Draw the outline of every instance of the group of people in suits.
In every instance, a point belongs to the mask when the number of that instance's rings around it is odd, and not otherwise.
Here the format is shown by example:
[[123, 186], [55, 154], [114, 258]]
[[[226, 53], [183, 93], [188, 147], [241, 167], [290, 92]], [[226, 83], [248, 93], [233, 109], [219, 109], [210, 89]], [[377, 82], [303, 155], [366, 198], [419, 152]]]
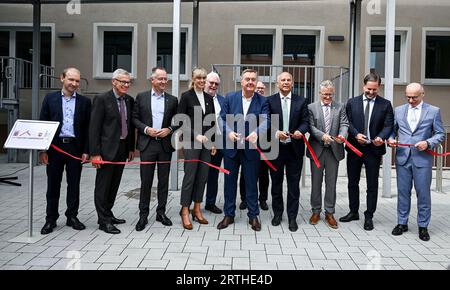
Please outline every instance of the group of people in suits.
[[[335, 87], [329, 79], [321, 82], [319, 88], [320, 99], [308, 105], [305, 98], [293, 92], [294, 79], [289, 72], [281, 72], [277, 78], [278, 92], [268, 97], [257, 92], [258, 80], [257, 70], [247, 69], [241, 73], [241, 90], [229, 93], [224, 97], [217, 93], [221, 77], [215, 72], [208, 73], [202, 68], [193, 69], [189, 90], [183, 93], [179, 99], [165, 92], [168, 79], [165, 68], [155, 67], [150, 78], [151, 90], [138, 94], [135, 100], [127, 94], [131, 83], [131, 74], [120, 68], [113, 73], [111, 90], [94, 98], [93, 102], [77, 93], [80, 82], [80, 72], [75, 68], [66, 68], [61, 76], [62, 90], [48, 95], [44, 98], [40, 119], [61, 122], [52, 144], [82, 159], [81, 163], [51, 148], [40, 153], [40, 161], [47, 166], [48, 180], [46, 222], [40, 233], [49, 234], [56, 226], [62, 176], [65, 167], [67, 178], [67, 225], [81, 231], [86, 227], [77, 218], [78, 212], [82, 163], [90, 161], [97, 170], [95, 183], [94, 198], [100, 229], [111, 234], [121, 233], [115, 225], [127, 222], [115, 216], [112, 211], [124, 168], [124, 161], [133, 161], [137, 131], [136, 147], [144, 164], [140, 166], [141, 183], [137, 231], [143, 231], [148, 222], [151, 188], [156, 167], [158, 172], [156, 220], [166, 226], [174, 224], [166, 214], [170, 165], [177, 129], [182, 133], [183, 154], [186, 161], [195, 160], [201, 162], [185, 162], [180, 201], [180, 215], [183, 229], [193, 230], [191, 219], [201, 224], [209, 224], [200, 209], [206, 187], [205, 209], [216, 214], [224, 213], [224, 218], [216, 225], [219, 230], [226, 228], [235, 221], [237, 187], [239, 172], [244, 176], [245, 202], [249, 224], [253, 230], [260, 231], [259, 208], [268, 209], [264, 195], [258, 195], [258, 178], [261, 187], [268, 187], [268, 180], [261, 180], [261, 170], [269, 171], [257, 148], [268, 149], [262, 145], [267, 140], [270, 150], [277, 150], [275, 159], [271, 160], [277, 170], [270, 170], [273, 217], [271, 224], [278, 227], [281, 223], [284, 213], [283, 186], [284, 174], [287, 180], [286, 211], [289, 231], [298, 231], [297, 217], [299, 209], [300, 188], [299, 184], [305, 151], [306, 132], [310, 134], [309, 141], [316, 156], [307, 151], [306, 157], [320, 161], [320, 168], [311, 160], [311, 216], [308, 223], [315, 225], [320, 221], [323, 209], [325, 213], [324, 222], [333, 229], [339, 228], [335, 218], [336, 190], [339, 163], [344, 157], [344, 139], [364, 154], [360, 157], [346, 145], [349, 204], [349, 213], [339, 219], [340, 223], [359, 220], [359, 185], [363, 164], [366, 171], [367, 193], [367, 208], [364, 214], [364, 230], [374, 230], [373, 219], [377, 204], [379, 168], [387, 145], [410, 144], [410, 147], [397, 147], [398, 223], [391, 234], [399, 235], [407, 231], [413, 183], [418, 197], [418, 212], [419, 238], [425, 241], [431, 239], [427, 230], [431, 215], [431, 198], [430, 194], [432, 158], [426, 151], [438, 145], [445, 138], [439, 109], [424, 102], [424, 87], [414, 82], [406, 87], [407, 103], [393, 110], [391, 103], [377, 94], [382, 80], [376, 73], [370, 73], [364, 79], [363, 94], [350, 99], [345, 105], [334, 101]], [[216, 204], [218, 189], [217, 183], [219, 172], [208, 167], [207, 162], [220, 167], [222, 161], [229, 174], [225, 175], [223, 212]], [[322, 203], [322, 185], [325, 178], [325, 193]], [[183, 121], [176, 123], [181, 115]]]

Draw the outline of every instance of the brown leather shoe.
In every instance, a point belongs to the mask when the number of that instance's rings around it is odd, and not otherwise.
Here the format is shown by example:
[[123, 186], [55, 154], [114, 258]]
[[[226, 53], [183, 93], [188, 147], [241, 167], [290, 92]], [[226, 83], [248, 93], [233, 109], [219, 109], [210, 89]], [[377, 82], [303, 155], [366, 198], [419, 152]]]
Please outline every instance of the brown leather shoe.
[[224, 219], [217, 225], [217, 229], [221, 230], [222, 229], [227, 228], [229, 225], [234, 223], [234, 217], [230, 216], [224, 216]]
[[261, 225], [257, 217], [249, 219], [249, 224], [250, 224], [252, 229], [255, 231], [260, 231], [261, 229]]
[[337, 221], [335, 219], [333, 215], [334, 214], [326, 213], [325, 216], [325, 221], [327, 225], [334, 229], [337, 229], [338, 227]]
[[309, 220], [309, 222], [311, 225], [315, 225], [319, 222], [320, 218], [320, 213], [313, 213]]

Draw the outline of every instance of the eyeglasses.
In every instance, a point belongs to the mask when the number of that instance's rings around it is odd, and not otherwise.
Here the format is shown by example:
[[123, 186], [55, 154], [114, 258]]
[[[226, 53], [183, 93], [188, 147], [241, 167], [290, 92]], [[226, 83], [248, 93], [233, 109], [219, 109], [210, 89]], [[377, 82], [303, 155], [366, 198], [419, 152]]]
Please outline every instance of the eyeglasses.
[[332, 97], [335, 95], [331, 93], [322, 93], [320, 94], [326, 97]]
[[404, 96], [409, 100], [410, 99], [415, 100], [421, 96]]
[[211, 86], [214, 85], [218, 87], [220, 84], [221, 83], [215, 82], [208, 81], [208, 82]]
[[120, 83], [120, 84], [125, 86], [126, 85], [130, 86], [131, 85], [131, 81], [127, 81], [116, 79], [114, 79]]

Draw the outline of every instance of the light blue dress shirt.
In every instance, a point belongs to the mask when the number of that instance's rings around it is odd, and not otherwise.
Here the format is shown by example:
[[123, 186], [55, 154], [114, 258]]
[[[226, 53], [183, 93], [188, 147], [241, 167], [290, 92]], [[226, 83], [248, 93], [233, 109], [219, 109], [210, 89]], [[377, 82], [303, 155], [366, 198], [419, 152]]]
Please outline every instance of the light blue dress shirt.
[[63, 121], [59, 137], [75, 137], [74, 126], [74, 119], [76, 100], [76, 92], [70, 97], [66, 97], [62, 91], [61, 92], [62, 103]]

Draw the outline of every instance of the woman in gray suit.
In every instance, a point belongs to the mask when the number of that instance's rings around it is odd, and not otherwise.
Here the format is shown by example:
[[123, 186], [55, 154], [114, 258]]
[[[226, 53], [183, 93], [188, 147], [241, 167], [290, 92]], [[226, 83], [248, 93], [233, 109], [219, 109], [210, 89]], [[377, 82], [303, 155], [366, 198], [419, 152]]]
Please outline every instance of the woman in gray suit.
[[[192, 80], [188, 90], [181, 95], [180, 101], [178, 107], [178, 114], [184, 114], [188, 116], [190, 123], [182, 125], [184, 153], [185, 160], [201, 160], [210, 163], [211, 155], [215, 155], [216, 149], [212, 146], [211, 150], [205, 146], [208, 141], [215, 142], [213, 133], [210, 140], [205, 136], [207, 132], [215, 132], [215, 115], [214, 102], [212, 96], [204, 92], [207, 73], [205, 69], [201, 68], [195, 68], [192, 73]], [[204, 218], [200, 208], [200, 205], [203, 199], [203, 194], [207, 180], [209, 167], [205, 164], [200, 162], [186, 162], [184, 170], [185, 174], [183, 179], [181, 193], [181, 204], [182, 208], [180, 212], [184, 229], [192, 230], [193, 226], [189, 217], [189, 209], [192, 202], [194, 202], [194, 207], [192, 213], [193, 220], [203, 224], [208, 224], [208, 221]], [[206, 117], [212, 122], [205, 121]], [[209, 122], [209, 126], [204, 124]]]

